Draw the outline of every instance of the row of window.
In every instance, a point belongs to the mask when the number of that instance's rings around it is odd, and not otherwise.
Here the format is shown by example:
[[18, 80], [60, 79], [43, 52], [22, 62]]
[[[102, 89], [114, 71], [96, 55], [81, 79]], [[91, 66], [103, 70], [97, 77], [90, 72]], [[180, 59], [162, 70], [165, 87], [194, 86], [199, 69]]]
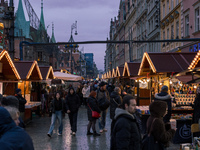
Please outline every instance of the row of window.
[[[162, 18], [164, 18], [169, 12], [169, 11], [174, 9], [174, 2], [176, 7], [179, 3], [179, 0], [169, 0], [171, 1], [167, 0], [166, 4], [165, 1], [162, 7], [164, 7], [162, 9], [163, 13], [162, 14]], [[169, 4], [169, 2], [170, 2], [170, 3]], [[166, 7], [165, 8], [165, 6], [166, 6]], [[165, 14], [165, 12], [166, 12], [166, 13]]]
[[[177, 21], [176, 24], [175, 28], [176, 30], [176, 35], [174, 35], [174, 24], [171, 25], [171, 27], [167, 28], [167, 34], [166, 34], [165, 35], [165, 30], [163, 31], [163, 35], [162, 36], [163, 40], [168, 39], [175, 39], [179, 38], [179, 21]], [[170, 34], [170, 30], [171, 32], [171, 37]], [[167, 37], [165, 36], [167, 35]]]

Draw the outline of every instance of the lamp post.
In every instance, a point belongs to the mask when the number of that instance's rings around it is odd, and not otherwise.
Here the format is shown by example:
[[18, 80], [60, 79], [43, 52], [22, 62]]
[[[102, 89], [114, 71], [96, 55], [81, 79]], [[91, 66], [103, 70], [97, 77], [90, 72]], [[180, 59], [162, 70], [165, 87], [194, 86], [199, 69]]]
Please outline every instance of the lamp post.
[[[73, 35], [73, 31], [75, 28], [75, 35], [78, 35], [77, 30], [77, 21], [74, 21], [76, 22], [72, 24], [71, 27], [71, 34], [70, 38], [68, 42], [72, 42], [70, 43], [74, 42]], [[72, 52], [73, 48], [77, 48], [80, 47], [76, 44], [71, 44], [69, 45], [65, 45], [65, 48], [70, 48], [71, 52], [70, 50], [71, 60], [71, 74], [73, 74], [72, 61]], [[76, 50], [74, 50], [75, 52], [76, 52]], [[77, 49], [77, 53], [78, 51]]]
[[6, 11], [5, 16], [3, 18], [4, 27], [5, 31], [6, 37], [9, 41], [9, 46], [8, 50], [11, 58], [14, 59], [14, 11], [13, 0], [10, 0], [10, 5]]

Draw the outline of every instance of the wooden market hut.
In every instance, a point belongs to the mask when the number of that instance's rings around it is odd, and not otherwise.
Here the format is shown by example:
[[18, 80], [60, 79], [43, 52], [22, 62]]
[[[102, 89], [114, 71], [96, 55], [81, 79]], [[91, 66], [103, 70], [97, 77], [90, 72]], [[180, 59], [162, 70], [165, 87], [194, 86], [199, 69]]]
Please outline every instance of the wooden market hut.
[[112, 71], [112, 76], [110, 77], [114, 78], [116, 75], [116, 69], [114, 67]]
[[[173, 76], [173, 74], [175, 74], [183, 71], [187, 69], [194, 58], [196, 54], [197, 53], [189, 52], [185, 53], [181, 52], [175, 53], [149, 53], [145, 52], [143, 56], [142, 60], [138, 74], [138, 76], [145, 76], [146, 78], [146, 80], [140, 82], [149, 84], [147, 89], [151, 90], [149, 93], [149, 98], [150, 96], [152, 100], [152, 96], [160, 91], [161, 86], [166, 85], [169, 87], [170, 87], [169, 78]], [[150, 79], [149, 82], [147, 83], [147, 79]]]
[[27, 100], [28, 101], [32, 100], [33, 101], [40, 101], [40, 92], [41, 90], [38, 85], [39, 85], [38, 81], [41, 81], [43, 79], [42, 76], [40, 69], [38, 65], [37, 61], [16, 61], [14, 63], [18, 71], [21, 78], [21, 80], [18, 84], [18, 89], [19, 87], [22, 91], [22, 95], [23, 93], [24, 95]]
[[54, 79], [54, 72], [52, 66], [47, 67], [49, 66], [39, 66], [42, 76], [43, 80]]
[[21, 78], [12, 60], [10, 56], [6, 50], [2, 50], [0, 54], [0, 93], [4, 95], [13, 95], [15, 94], [15, 90], [17, 87], [17, 83]]

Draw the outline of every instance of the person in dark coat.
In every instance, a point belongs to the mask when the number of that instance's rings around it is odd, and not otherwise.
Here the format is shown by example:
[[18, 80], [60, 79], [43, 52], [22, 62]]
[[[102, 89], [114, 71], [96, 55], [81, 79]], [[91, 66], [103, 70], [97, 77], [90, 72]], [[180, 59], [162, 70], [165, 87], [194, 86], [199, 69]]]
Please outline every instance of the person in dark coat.
[[77, 120], [78, 112], [80, 104], [80, 100], [78, 95], [77, 95], [72, 87], [71, 89], [70, 87], [69, 92], [65, 100], [66, 108], [70, 121], [70, 122], [71, 127], [72, 135], [75, 135], [77, 130]]
[[113, 119], [114, 119], [116, 107], [117, 109], [122, 103], [122, 97], [120, 96], [121, 92], [121, 89], [119, 87], [115, 87], [114, 91], [111, 93], [110, 98], [110, 118]]
[[171, 103], [171, 97], [168, 93], [168, 87], [164, 85], [161, 89], [161, 93], [156, 94], [154, 100], [155, 101], [159, 100], [162, 101], [166, 102], [168, 106], [168, 111], [167, 115], [165, 115], [163, 119], [165, 123], [169, 123], [170, 121], [172, 108]]
[[63, 126], [62, 119], [62, 115], [64, 111], [64, 107], [65, 107], [63, 99], [62, 100], [61, 96], [59, 92], [56, 92], [55, 97], [52, 102], [51, 105], [52, 118], [51, 119], [51, 125], [49, 130], [47, 134], [47, 136], [51, 137], [54, 129], [54, 124], [55, 126], [56, 119], [58, 119], [59, 125], [59, 130], [58, 135], [62, 135]]
[[195, 99], [193, 109], [194, 107], [193, 116], [193, 123], [198, 123], [200, 118], [200, 85], [197, 89], [196, 94], [196, 98]]
[[22, 97], [21, 90], [22, 89], [16, 89], [16, 93], [15, 96], [19, 101], [19, 109], [21, 118], [24, 119], [25, 105], [27, 103], [26, 99]]
[[[152, 129], [151, 134], [155, 139], [157, 141], [163, 144], [165, 147], [169, 146], [169, 142], [173, 137], [175, 133], [175, 131], [174, 129], [170, 129], [167, 131], [166, 132], [165, 124], [163, 120], [163, 118], [167, 113], [167, 111], [168, 107], [166, 102], [162, 101], [155, 101], [150, 104], [149, 109], [151, 114], [147, 121], [147, 134], [148, 132], [149, 134], [150, 130], [152, 124]], [[154, 119], [154, 123], [153, 121]]]
[[110, 149], [113, 150], [140, 150], [141, 148], [141, 135], [136, 119], [133, 114], [135, 113], [136, 109], [136, 98], [130, 95], [126, 95], [123, 99], [122, 108], [116, 108], [115, 115], [111, 125], [111, 145]]
[[[95, 91], [91, 91], [90, 95], [86, 102], [87, 102], [87, 113], [89, 122], [87, 128], [87, 135], [91, 135], [93, 134], [95, 136], [100, 136], [100, 134], [96, 132], [96, 128], [95, 127], [97, 118], [93, 118], [92, 115], [92, 111], [97, 111], [95, 112], [101, 113], [101, 111], [99, 107], [98, 108], [98, 103], [96, 98], [97, 94]], [[93, 133], [90, 132], [91, 127], [92, 127]]]
[[81, 85], [78, 85], [78, 87], [76, 91], [76, 94], [79, 96], [80, 100], [80, 105], [82, 105], [83, 101], [83, 97]]
[[124, 91], [128, 94], [129, 94], [133, 96], [134, 96], [134, 89], [127, 83]]
[[11, 117], [9, 113], [5, 108], [1, 107], [0, 108], [0, 149], [3, 150], [34, 150], [34, 146], [33, 145], [32, 140], [25, 130], [17, 126]]

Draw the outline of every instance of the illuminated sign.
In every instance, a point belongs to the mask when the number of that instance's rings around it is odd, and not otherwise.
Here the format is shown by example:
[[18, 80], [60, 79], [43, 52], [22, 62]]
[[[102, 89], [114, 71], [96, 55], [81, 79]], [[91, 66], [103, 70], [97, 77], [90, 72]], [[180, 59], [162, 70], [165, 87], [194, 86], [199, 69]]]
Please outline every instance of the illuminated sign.
[[189, 51], [190, 52], [198, 52], [200, 49], [200, 43], [199, 43], [197, 44], [196, 44], [192, 46], [190, 46]]

